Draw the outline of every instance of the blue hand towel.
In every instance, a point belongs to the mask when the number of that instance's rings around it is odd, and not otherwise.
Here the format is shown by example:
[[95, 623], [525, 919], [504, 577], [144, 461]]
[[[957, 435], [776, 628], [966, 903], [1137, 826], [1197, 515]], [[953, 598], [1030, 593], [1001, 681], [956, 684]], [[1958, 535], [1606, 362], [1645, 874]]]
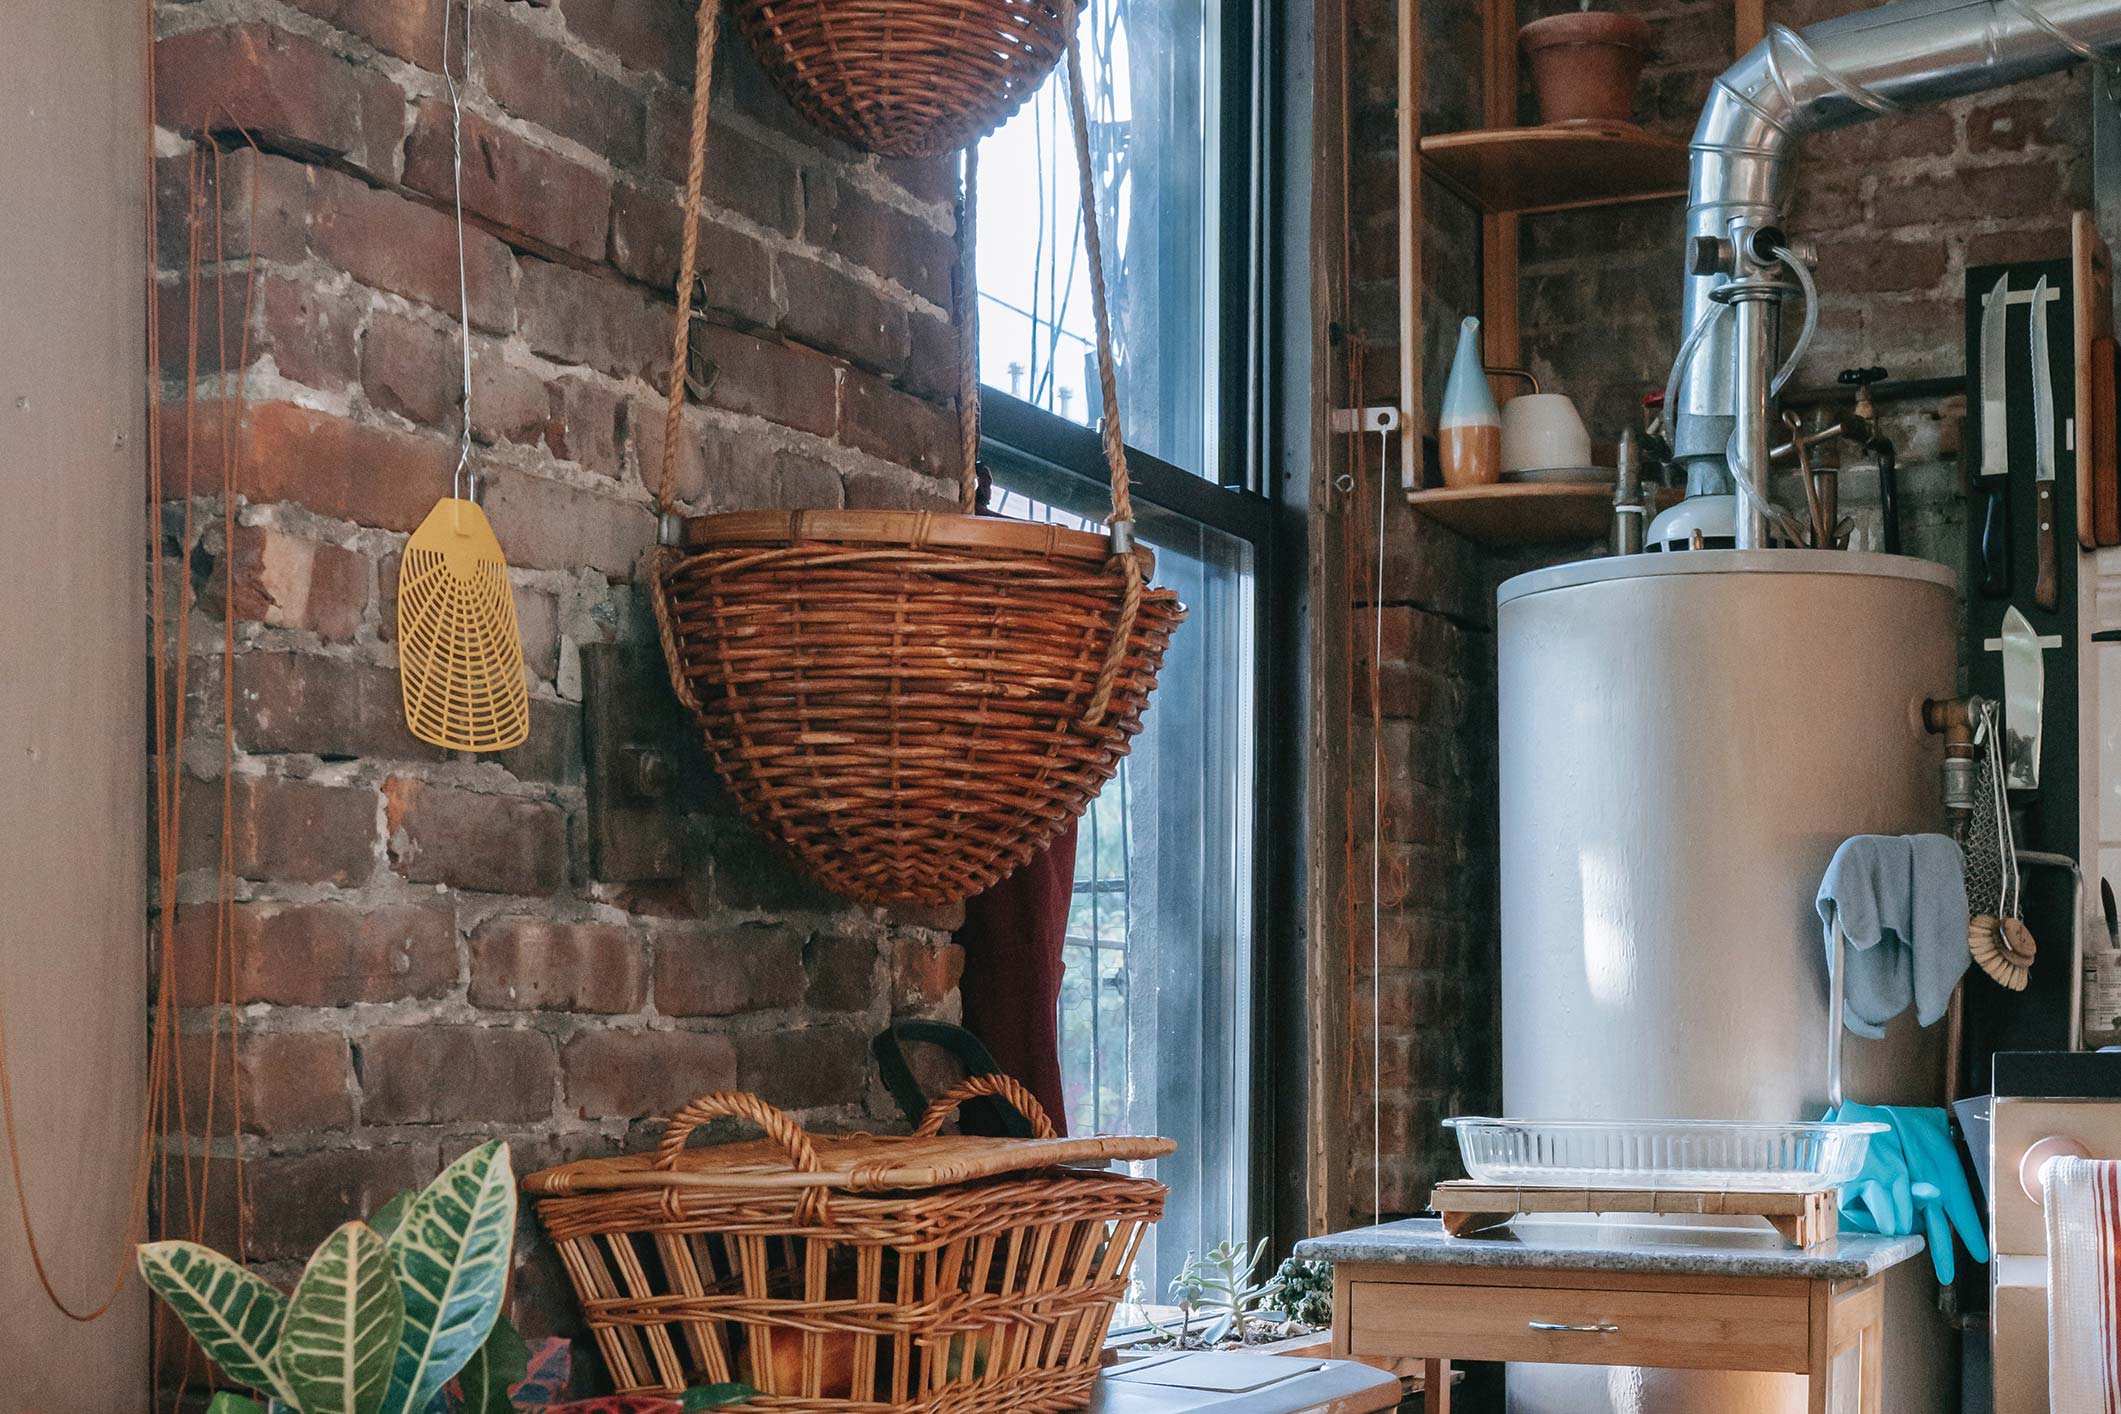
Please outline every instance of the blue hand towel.
[[1882, 1037], [1884, 1025], [1912, 1003], [1924, 1027], [1942, 1019], [1958, 981], [1970, 961], [1967, 937], [1968, 909], [1963, 856], [1955, 842], [1944, 835], [1858, 836], [1846, 840], [1836, 852], [1819, 886], [1815, 904], [1825, 929], [1825, 946], [1831, 967], [1834, 924], [1838, 916], [1847, 944], [1845, 1021], [1850, 1032], [1869, 1038]]

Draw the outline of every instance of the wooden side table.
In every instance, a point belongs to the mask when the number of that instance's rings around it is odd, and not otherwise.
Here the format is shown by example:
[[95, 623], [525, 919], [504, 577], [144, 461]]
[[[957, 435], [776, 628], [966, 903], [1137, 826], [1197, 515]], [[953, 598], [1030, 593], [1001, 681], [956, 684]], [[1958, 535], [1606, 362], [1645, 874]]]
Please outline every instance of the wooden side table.
[[1809, 1249], [1788, 1248], [1772, 1234], [1725, 1229], [1521, 1224], [1497, 1237], [1451, 1239], [1436, 1220], [1416, 1220], [1305, 1241], [1297, 1255], [1335, 1262], [1334, 1355], [1411, 1358], [1424, 1362], [1430, 1414], [1449, 1410], [1452, 1360], [1603, 1365], [1802, 1374], [1808, 1378], [1810, 1411], [1831, 1409], [1837, 1357], [1854, 1348], [1860, 1414], [1882, 1414], [1883, 1272], [1923, 1251], [1921, 1239], [1846, 1236]]

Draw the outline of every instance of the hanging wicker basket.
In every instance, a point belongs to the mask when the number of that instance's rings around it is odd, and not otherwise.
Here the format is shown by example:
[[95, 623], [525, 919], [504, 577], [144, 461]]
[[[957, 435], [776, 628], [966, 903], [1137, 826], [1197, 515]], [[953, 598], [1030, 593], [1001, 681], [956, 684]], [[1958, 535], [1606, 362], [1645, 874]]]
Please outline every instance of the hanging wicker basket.
[[[1102, 442], [1113, 493], [1110, 535], [975, 516], [978, 398], [973, 266], [978, 149], [966, 151], [959, 284], [962, 515], [904, 511], [750, 511], [684, 518], [670, 493], [684, 397], [699, 223], [686, 222], [658, 496], [663, 529], [648, 579], [674, 690], [699, 721], [712, 757], [744, 814], [838, 892], [869, 904], [941, 904], [965, 900], [1011, 873], [1088, 805], [1126, 753], [1183, 610], [1173, 592], [1149, 587], [1154, 557], [1136, 547], [1074, 31], [1076, 0], [1061, 0], [1104, 412]], [[703, 177], [715, 19], [711, 4], [702, 7], [686, 204], [695, 210]]]
[[[1048, 1414], [1087, 1406], [1110, 1317], [1145, 1231], [1161, 1214], [1167, 1190], [1159, 1182], [1082, 1166], [1161, 1157], [1176, 1148], [1167, 1138], [1057, 1137], [1035, 1100], [1005, 1076], [970, 1079], [938, 1100], [912, 1137], [815, 1136], [753, 1095], [728, 1091], [694, 1100], [671, 1121], [655, 1153], [580, 1161], [525, 1178], [619, 1392], [673, 1394], [695, 1384], [741, 1381], [762, 1391], [745, 1408], [816, 1414]], [[1039, 1137], [1024, 1140], [942, 1136], [938, 1130], [960, 1102], [995, 1094], [1024, 1110]], [[765, 1129], [767, 1139], [687, 1151], [693, 1128], [723, 1115], [745, 1118]]]
[[[682, 700], [698, 714], [712, 758], [748, 816], [839, 893], [871, 903], [940, 903], [967, 898], [1014, 871], [1111, 778], [1136, 732], [1171, 634], [1184, 614], [1170, 590], [1144, 592], [1121, 647], [1127, 580], [1110, 572], [1109, 537], [1021, 523], [914, 512], [738, 512], [689, 520], [684, 551], [657, 579], [658, 612]], [[1118, 667], [1104, 712], [1087, 714], [1106, 663], [1117, 654]], [[1147, 579], [1148, 552], [1135, 551]]]
[[997, 128], [1043, 83], [1067, 44], [1061, 3], [1038, 0], [732, 0], [736, 20], [775, 84], [811, 122], [839, 139], [891, 158], [929, 158], [957, 151]]

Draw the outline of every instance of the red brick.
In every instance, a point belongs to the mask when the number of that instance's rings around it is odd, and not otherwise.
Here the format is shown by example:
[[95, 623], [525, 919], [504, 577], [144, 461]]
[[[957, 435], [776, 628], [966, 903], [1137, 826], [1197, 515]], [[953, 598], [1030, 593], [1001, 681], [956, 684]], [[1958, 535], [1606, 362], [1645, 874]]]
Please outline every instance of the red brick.
[[837, 468], [814, 457], [789, 449], [774, 452], [773, 463], [775, 504], [794, 508], [827, 509], [840, 507], [844, 501], [844, 484], [842, 475]]
[[[311, 168], [313, 210], [309, 218], [308, 243], [315, 253], [364, 284], [437, 308], [454, 318], [460, 303], [456, 224], [451, 216], [396, 192], [372, 188], [340, 173]], [[473, 327], [504, 334], [514, 328], [514, 257], [502, 242], [468, 222], [464, 230], [464, 290], [468, 290]]]
[[483, 892], [546, 896], [565, 886], [568, 875], [566, 820], [559, 809], [543, 802], [434, 785], [401, 776], [385, 781], [386, 826], [391, 858], [398, 873], [413, 882], [440, 883]]
[[[436, 996], [452, 986], [457, 974], [454, 914], [446, 905], [383, 906], [247, 902], [235, 904], [228, 918], [233, 971], [233, 1000], [240, 1005], [263, 1002], [277, 1006], [328, 1007]], [[178, 951], [175, 998], [181, 1006], [204, 1006], [215, 999], [214, 963], [220, 910], [210, 904], [185, 907], [175, 929]]]
[[864, 1012], [878, 995], [879, 942], [874, 936], [826, 932], [813, 935], [803, 949], [803, 962], [809, 981], [804, 1001], [811, 1010], [821, 1012]]
[[[472, 418], [474, 439], [488, 445], [503, 442], [521, 445], [536, 445], [545, 430], [550, 402], [549, 388], [540, 374], [511, 362], [504, 348], [496, 342], [480, 341], [474, 343], [472, 369]], [[456, 377], [461, 380], [461, 363]]]
[[311, 168], [293, 159], [240, 146], [219, 155], [194, 149], [156, 161], [157, 221], [161, 268], [181, 272], [188, 265], [196, 177], [202, 260], [212, 259], [218, 229], [219, 249], [236, 258], [246, 255], [292, 265], [307, 254], [307, 227]]
[[524, 568], [594, 569], [616, 579], [631, 576], [636, 559], [654, 543], [654, 518], [647, 504], [599, 495], [558, 482], [505, 469], [491, 475], [485, 501], [487, 513], [512, 565]]
[[473, 61], [474, 79], [487, 95], [508, 112], [580, 144], [617, 165], [637, 166], [644, 150], [645, 114], [642, 100], [629, 88], [529, 25], [501, 16], [490, 16], [478, 26]]
[[660, 387], [666, 383], [670, 361], [673, 311], [652, 301], [635, 286], [558, 264], [531, 260], [524, 264], [519, 315], [521, 334], [532, 350], [557, 362], [585, 365], [621, 379], [642, 378]]
[[[682, 225], [676, 198], [623, 182], [614, 190], [611, 217], [611, 259], [621, 272], [660, 291], [673, 290], [680, 261]], [[764, 247], [751, 238], [716, 222], [702, 222], [697, 262], [704, 283], [706, 308], [727, 314], [744, 324], [767, 326], [778, 317], [773, 295], [772, 262]]]
[[[394, 1147], [376, 1149], [336, 1149], [300, 1155], [266, 1155], [246, 1161], [244, 1191], [248, 1204], [246, 1232], [251, 1260], [302, 1260], [342, 1222], [367, 1216], [395, 1195], [417, 1189], [432, 1179], [439, 1168], [432, 1148]], [[218, 1250], [235, 1251], [236, 1234], [224, 1168], [218, 1176], [224, 1201], [211, 1210], [205, 1239]]]
[[155, 44], [155, 94], [157, 123], [180, 131], [226, 133], [240, 129], [263, 145], [342, 159], [386, 177], [403, 131], [404, 93], [383, 74], [346, 62], [312, 40], [260, 21], [198, 30], [162, 37]]
[[370, 598], [371, 562], [358, 552], [285, 533], [271, 526], [236, 527], [233, 552], [217, 559], [199, 600], [208, 613], [222, 615], [233, 579], [233, 610], [239, 621], [255, 621], [272, 627], [313, 632], [326, 642], [350, 642], [364, 619]]
[[962, 461], [960, 421], [955, 410], [928, 403], [859, 370], [847, 370], [842, 386], [838, 435], [840, 441], [928, 476], [958, 478]]
[[[703, 180], [703, 198], [710, 207], [734, 212], [763, 227], [788, 235], [795, 235], [802, 220], [801, 177], [797, 163], [778, 148], [756, 140], [712, 119]], [[648, 165], [650, 170], [682, 190], [688, 176], [691, 103], [688, 91], [653, 100], [648, 111]]]
[[472, 934], [469, 1000], [477, 1007], [499, 1010], [540, 1010], [620, 1014], [638, 1011], [645, 1002], [647, 969], [641, 938], [622, 925], [589, 923], [571, 924], [536, 918], [504, 916], [490, 920]]
[[889, 371], [906, 357], [909, 347], [908, 313], [848, 274], [817, 261], [790, 257], [778, 263], [787, 307], [780, 324], [796, 340], [878, 371]]
[[737, 1053], [737, 1085], [782, 1108], [801, 1109], [860, 1103], [867, 1080], [869, 1065], [866, 1034], [860, 1029], [834, 1026], [743, 1033], [733, 1038]]
[[379, 308], [371, 318], [361, 340], [360, 367], [362, 384], [372, 405], [418, 424], [444, 432], [454, 432], [461, 377], [459, 353], [453, 331], [440, 328], [421, 318]]
[[952, 512], [962, 509], [962, 498], [958, 486], [942, 480], [918, 477], [910, 471], [884, 473], [863, 469], [851, 472], [845, 477], [844, 506], [856, 509], [915, 509]]
[[812, 243], [888, 279], [946, 309], [951, 304], [957, 258], [954, 237], [920, 218], [869, 196], [844, 179], [819, 177], [806, 183], [805, 237]]
[[533, 677], [550, 681], [556, 673], [559, 652], [558, 605], [554, 595], [517, 586], [513, 592], [519, 632], [523, 647], [527, 669]]
[[715, 1016], [794, 1007], [803, 1000], [806, 982], [803, 962], [804, 936], [792, 929], [756, 923], [725, 931], [663, 930], [657, 934], [655, 950], [655, 1002], [657, 1011], [666, 1016]]
[[2041, 219], [2040, 224], [2029, 229], [1981, 233], [1969, 236], [1963, 263], [1968, 266], [2010, 263], [2068, 258], [2070, 254], [2070, 236], [2066, 229]]
[[928, 1012], [940, 1007], [959, 986], [964, 968], [964, 950], [955, 943], [938, 943], [916, 938], [898, 937], [891, 944], [892, 972], [892, 1003], [894, 1012]]
[[2059, 145], [2080, 148], [2089, 141], [2088, 110], [2074, 82], [2061, 92], [2013, 92], [2010, 96], [1984, 101], [1966, 112], [1966, 149], [1975, 154], [2013, 153]]
[[412, 737], [404, 724], [402, 692], [396, 672], [355, 661], [307, 654], [255, 652], [239, 656], [235, 672], [236, 725], [238, 745], [253, 753], [305, 753], [331, 758], [367, 757], [430, 760], [440, 759], [445, 753]]
[[[297, 8], [361, 38], [382, 51], [435, 74], [441, 70], [446, 0], [289, 0]], [[458, 29], [452, 37], [451, 67], [460, 60], [462, 10], [452, 16]]]
[[[239, 440], [239, 490], [255, 503], [295, 502], [319, 514], [384, 529], [410, 532], [446, 492], [455, 461], [453, 444], [444, 439], [355, 422], [337, 415], [281, 401], [248, 404]], [[186, 418], [181, 405], [164, 405], [161, 422], [165, 467], [183, 466]], [[219, 405], [201, 404], [193, 424], [199, 429], [218, 427]]]
[[959, 366], [960, 342], [955, 328], [948, 318], [916, 313], [909, 315], [909, 353], [899, 372], [898, 383], [908, 391], [932, 401], [955, 404], [961, 373]]
[[[515, 241], [542, 252], [564, 252], [590, 261], [604, 258], [612, 189], [608, 178], [468, 112], [463, 117], [463, 198], [467, 211], [485, 219]], [[405, 186], [446, 202], [454, 191], [450, 114], [446, 102], [422, 101], [407, 146], [403, 179]]]
[[[756, 437], [711, 424], [693, 415], [681, 420], [679, 449], [673, 476], [674, 492], [682, 502], [714, 510], [763, 508], [777, 504], [775, 454]], [[665, 417], [661, 401], [637, 400], [628, 420], [644, 484], [652, 490], [660, 483]]]
[[[350, 884], [368, 877], [374, 869], [375, 795], [371, 787], [328, 786], [284, 777], [243, 774], [231, 780], [232, 832], [232, 868], [237, 878]], [[217, 868], [221, 855], [222, 793], [218, 783], [194, 779], [187, 781], [183, 796], [184, 836], [180, 853], [185, 869]]]
[[685, 9], [656, 0], [561, 0], [560, 9], [570, 30], [587, 43], [613, 56], [629, 68], [657, 73], [690, 92], [697, 31], [690, 15]]
[[562, 1064], [568, 1110], [584, 1118], [669, 1116], [699, 1095], [736, 1086], [738, 1072], [735, 1049], [729, 1036], [692, 1032], [589, 1029], [579, 1032], [563, 1047]]
[[345, 1128], [354, 1122], [349, 1046], [337, 1031], [262, 1032], [242, 1029], [233, 1044], [237, 1063], [230, 1067], [231, 1042], [225, 1028], [217, 1049], [204, 1034], [194, 1032], [185, 1038], [183, 1077], [185, 1133], [227, 1136], [236, 1125], [238, 1107], [244, 1133], [278, 1135]]
[[1913, 181], [1879, 181], [1874, 201], [1874, 222], [1882, 227], [1989, 220], [2000, 214], [2058, 209], [2071, 191], [2068, 173], [2058, 165], [2045, 161], [1993, 167], [1942, 167]]
[[622, 448], [630, 406], [624, 397], [591, 378], [570, 374], [547, 386], [548, 412], [543, 438], [554, 456], [616, 479], [622, 474]]
[[[193, 369], [201, 378], [254, 365], [269, 355], [281, 377], [319, 389], [338, 389], [353, 380], [356, 331], [364, 311], [358, 293], [322, 289], [305, 281], [265, 273], [248, 283], [240, 270], [202, 274], [197, 292], [197, 323], [192, 318], [193, 291], [186, 279], [163, 280], [157, 287], [159, 310], [159, 362], [166, 375], [180, 379]], [[247, 301], [252, 321], [247, 338], [244, 322]]]
[[823, 355], [769, 338], [756, 337], [703, 320], [695, 324], [691, 344], [694, 376], [705, 381], [705, 403], [733, 412], [757, 416], [821, 436], [831, 436], [835, 427], [841, 366]]
[[498, 1027], [427, 1025], [374, 1030], [359, 1037], [357, 1062], [362, 1092], [361, 1117], [364, 1124], [517, 1123], [541, 1119], [551, 1114], [557, 1063], [552, 1040], [538, 1031]]
[[1951, 262], [1944, 244], [1931, 235], [1902, 240], [1865, 235], [1820, 246], [1819, 272], [1823, 282], [1838, 291], [1863, 292], [1905, 292], [1930, 290], [1943, 279]]

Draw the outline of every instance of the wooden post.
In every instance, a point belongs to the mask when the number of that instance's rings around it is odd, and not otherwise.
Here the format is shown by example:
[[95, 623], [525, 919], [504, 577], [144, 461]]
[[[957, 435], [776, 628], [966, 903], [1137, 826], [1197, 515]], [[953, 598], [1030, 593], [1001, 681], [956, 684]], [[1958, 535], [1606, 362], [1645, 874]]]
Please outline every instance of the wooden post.
[[1419, 490], [1422, 470], [1422, 438], [1425, 428], [1423, 346], [1421, 306], [1422, 265], [1420, 253], [1423, 212], [1419, 145], [1422, 100], [1420, 14], [1419, 0], [1401, 0], [1398, 12], [1397, 124], [1399, 329], [1400, 334], [1401, 490]]
[[[1520, 217], [1512, 213], [1484, 215], [1482, 246], [1484, 358], [1490, 366], [1522, 366], [1519, 318], [1519, 261]], [[1484, 0], [1483, 37], [1484, 121], [1488, 128], [1517, 127], [1518, 103], [1517, 21], [1514, 0]]]
[[1734, 0], [1735, 55], [1741, 56], [1748, 52], [1764, 38], [1766, 25], [1765, 16], [1765, 0]]

